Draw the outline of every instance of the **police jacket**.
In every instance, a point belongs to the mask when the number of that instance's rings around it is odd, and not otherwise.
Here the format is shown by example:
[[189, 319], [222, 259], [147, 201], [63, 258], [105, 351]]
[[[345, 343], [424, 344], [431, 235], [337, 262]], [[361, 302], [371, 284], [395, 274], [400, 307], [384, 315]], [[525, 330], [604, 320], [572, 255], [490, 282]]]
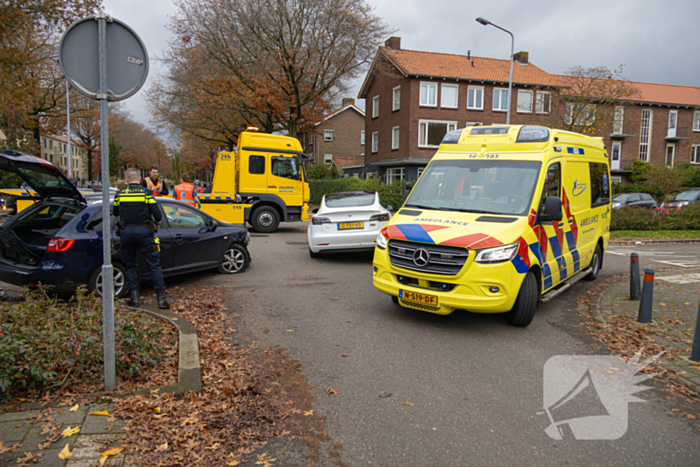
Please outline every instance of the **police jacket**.
[[[148, 188], [151, 192], [153, 196], [165, 196], [169, 194], [167, 186], [161, 177], [159, 178], [155, 184], [152, 179], [147, 175], [141, 182], [141, 186]], [[155, 188], [161, 188], [161, 192], [160, 194], [155, 191]]]
[[113, 210], [114, 215], [119, 217], [119, 219], [128, 225], [148, 225], [151, 221], [151, 215], [156, 222], [160, 222], [162, 218], [162, 214], [154, 198], [148, 190], [137, 183], [131, 183], [128, 187], [123, 189], [118, 192], [114, 199]]

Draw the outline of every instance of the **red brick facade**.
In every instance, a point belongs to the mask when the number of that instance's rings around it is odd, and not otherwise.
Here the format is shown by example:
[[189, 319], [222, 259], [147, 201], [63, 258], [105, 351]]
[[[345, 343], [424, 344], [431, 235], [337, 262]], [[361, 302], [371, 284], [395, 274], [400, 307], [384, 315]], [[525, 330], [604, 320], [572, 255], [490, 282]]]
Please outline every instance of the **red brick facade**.
[[331, 156], [337, 167], [342, 167], [362, 164], [363, 146], [361, 142], [361, 135], [365, 125], [363, 111], [354, 105], [354, 100], [344, 100], [346, 104], [333, 112], [322, 121], [317, 124], [313, 133], [306, 134], [299, 137], [306, 153], [314, 154], [317, 164], [329, 163]]

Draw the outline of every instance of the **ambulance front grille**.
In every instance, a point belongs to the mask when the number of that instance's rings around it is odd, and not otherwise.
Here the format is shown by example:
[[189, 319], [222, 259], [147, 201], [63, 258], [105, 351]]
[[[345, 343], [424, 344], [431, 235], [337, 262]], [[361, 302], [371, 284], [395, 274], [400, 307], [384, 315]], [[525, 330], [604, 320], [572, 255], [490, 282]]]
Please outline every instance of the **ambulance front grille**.
[[[468, 250], [464, 248], [429, 244], [418, 243], [399, 240], [390, 240], [388, 245], [391, 264], [396, 267], [427, 273], [446, 275], [455, 275], [459, 273], [466, 262], [468, 257]], [[428, 260], [427, 264], [422, 264], [418, 260], [418, 265], [414, 259], [414, 253], [420, 249], [424, 249], [428, 254]]]
[[440, 307], [437, 307], [425, 304], [419, 302], [411, 301], [403, 299], [399, 299], [401, 305], [412, 308], [430, 312], [440, 312]]

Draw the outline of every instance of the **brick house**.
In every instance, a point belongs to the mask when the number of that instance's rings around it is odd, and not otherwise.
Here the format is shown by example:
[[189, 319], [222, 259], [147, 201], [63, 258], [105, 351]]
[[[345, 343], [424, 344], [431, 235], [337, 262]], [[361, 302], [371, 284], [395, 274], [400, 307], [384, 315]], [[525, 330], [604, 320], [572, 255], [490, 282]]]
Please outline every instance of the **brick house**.
[[364, 163], [364, 139], [365, 113], [355, 105], [354, 98], [344, 98], [341, 107], [333, 111], [316, 124], [313, 131], [299, 136], [305, 152], [313, 155], [318, 164], [336, 165], [345, 175], [350, 175], [359, 168], [361, 170]]
[[[530, 124], [550, 126], [554, 118], [550, 112], [566, 103], [566, 77], [548, 73], [529, 62], [528, 52], [519, 52], [514, 55], [512, 96], [508, 96], [510, 61], [479, 57], [408, 50], [401, 49], [400, 37], [391, 37], [379, 50], [360, 90], [359, 97], [366, 99], [365, 131], [367, 135], [365, 147], [365, 172], [380, 177], [388, 183], [398, 180], [416, 180], [436, 151], [443, 136], [450, 130], [472, 125], [506, 124], [507, 102], [511, 101], [511, 124]], [[700, 164], [700, 88], [633, 82], [639, 94], [615, 107], [614, 120], [606, 129], [596, 127], [593, 135], [603, 137], [611, 159], [611, 178], [616, 181], [625, 181], [633, 160], [640, 158], [656, 165], [687, 163]]]

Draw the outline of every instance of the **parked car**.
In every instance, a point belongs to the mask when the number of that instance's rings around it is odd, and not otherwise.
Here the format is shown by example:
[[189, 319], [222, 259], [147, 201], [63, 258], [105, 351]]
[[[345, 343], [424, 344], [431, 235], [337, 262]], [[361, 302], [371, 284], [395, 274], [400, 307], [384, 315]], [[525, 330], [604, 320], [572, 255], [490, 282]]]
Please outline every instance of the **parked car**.
[[612, 209], [619, 209], [625, 207], [632, 207], [636, 206], [643, 207], [650, 209], [656, 208], [658, 207], [657, 203], [651, 195], [646, 193], [623, 193], [616, 195], [611, 199]]
[[332, 253], [366, 249], [370, 250], [374, 249], [377, 235], [390, 219], [390, 212], [381, 205], [378, 193], [374, 192], [343, 192], [324, 195], [319, 208], [314, 213], [309, 222], [307, 232], [310, 257], [315, 258], [320, 257], [322, 253]]
[[[101, 290], [102, 242], [102, 206], [97, 195], [86, 200], [52, 163], [33, 156], [11, 151], [0, 151], [0, 170], [17, 173], [41, 197], [40, 201], [22, 211], [0, 228], [0, 280], [17, 285], [51, 285], [58, 289], [72, 289], [81, 284], [87, 284], [90, 290]], [[245, 271], [251, 259], [247, 249], [250, 235], [244, 227], [219, 221], [198, 210], [170, 198], [157, 197], [157, 202], [163, 214], [161, 226], [157, 233], [160, 243], [160, 258], [164, 277], [216, 268], [222, 273], [233, 274]], [[115, 296], [122, 297], [127, 293], [123, 263], [119, 251], [119, 237], [116, 231], [116, 219], [113, 218], [111, 247], [114, 270]], [[138, 267], [141, 280], [147, 280], [149, 273], [143, 261]]]
[[689, 190], [679, 193], [670, 200], [666, 202], [662, 203], [662, 207], [669, 208], [680, 208], [687, 205], [700, 202], [700, 188], [694, 188]]

